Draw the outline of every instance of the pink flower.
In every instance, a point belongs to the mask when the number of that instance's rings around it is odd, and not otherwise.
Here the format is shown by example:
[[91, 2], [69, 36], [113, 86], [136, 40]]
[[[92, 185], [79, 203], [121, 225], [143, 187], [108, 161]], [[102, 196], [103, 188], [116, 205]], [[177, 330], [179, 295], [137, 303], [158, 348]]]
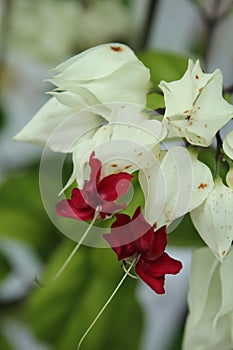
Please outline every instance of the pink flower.
[[90, 179], [84, 183], [83, 189], [75, 188], [72, 191], [71, 199], [67, 200], [63, 200], [56, 205], [56, 214], [63, 217], [73, 218], [77, 220], [87, 221], [93, 219], [96, 211], [99, 211], [102, 219], [106, 218], [106, 216], [124, 208], [126, 204], [120, 205], [116, 204], [115, 201], [122, 196], [129, 190], [130, 182], [133, 176], [125, 172], [121, 172], [117, 174], [112, 174], [100, 180], [102, 165], [101, 161], [93, 157], [95, 156], [93, 151], [88, 161], [91, 169]]
[[138, 207], [133, 216], [132, 220], [128, 215], [122, 214], [116, 214], [116, 221], [111, 225], [111, 234], [105, 234], [104, 237], [118, 256], [118, 260], [129, 258], [129, 257], [136, 258], [136, 265], [135, 270], [138, 276], [156, 292], [156, 293], [161, 294], [165, 293], [164, 287], [165, 277], [166, 274], [176, 274], [182, 269], [182, 263], [172, 258], [166, 253], [164, 251], [167, 244], [166, 230], [166, 226], [161, 227], [158, 231], [154, 232], [153, 227], [148, 224], [142, 215], [140, 207]]

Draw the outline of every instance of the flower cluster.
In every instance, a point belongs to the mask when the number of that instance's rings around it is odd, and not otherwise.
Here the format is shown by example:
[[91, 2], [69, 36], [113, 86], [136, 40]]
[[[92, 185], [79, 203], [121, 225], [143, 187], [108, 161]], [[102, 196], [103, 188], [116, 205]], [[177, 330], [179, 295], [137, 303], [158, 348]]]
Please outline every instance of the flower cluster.
[[[149, 71], [128, 46], [115, 43], [95, 47], [73, 57], [56, 68], [58, 74], [50, 81], [56, 86], [51, 98], [15, 138], [17, 140], [32, 142], [48, 147], [53, 151], [72, 154], [73, 172], [65, 188], [73, 187], [71, 199], [64, 199], [55, 206], [57, 215], [83, 221], [95, 220], [109, 222], [102, 239], [106, 245], [106, 241], [116, 254], [118, 259], [135, 268], [135, 273], [158, 294], [164, 293], [165, 274], [178, 274], [182, 267], [181, 262], [170, 257], [165, 251], [167, 243], [167, 232], [174, 223], [180, 222], [183, 216], [190, 215], [193, 231], [197, 230], [207, 247], [202, 251], [215, 266], [220, 264], [223, 271], [225, 262], [232, 261], [231, 247], [233, 236], [233, 130], [222, 139], [221, 129], [233, 118], [233, 106], [225, 100], [222, 94], [222, 72], [218, 69], [212, 73], [203, 73], [199, 61], [189, 60], [187, 70], [180, 80], [170, 82], [160, 81], [159, 87], [164, 94], [165, 111], [162, 118], [148, 109], [146, 98], [151, 86]], [[200, 287], [195, 284], [202, 279], [202, 270], [198, 271], [200, 278], [195, 277], [192, 269], [191, 274], [190, 324], [192, 324], [192, 332], [187, 332], [185, 344], [190, 344], [189, 334], [201, 333], [205, 327], [205, 318], [197, 328], [192, 316], [201, 306], [199, 299], [192, 293]], [[121, 203], [128, 191], [133, 178], [136, 183], [135, 193], [132, 197], [130, 212], [127, 203]], [[136, 188], [144, 194], [144, 203], [138, 203], [136, 192]], [[223, 315], [223, 310], [214, 317], [210, 316], [206, 322], [217, 322], [219, 317]], [[213, 278], [212, 284], [206, 285], [206, 298], [209, 292], [209, 288], [218, 280]], [[233, 311], [233, 305], [228, 303], [227, 310]], [[197, 264], [196, 254], [193, 265]], [[222, 337], [223, 333], [219, 332], [218, 337]], [[115, 221], [106, 221], [110, 217]], [[222, 300], [223, 309], [226, 300]], [[218, 338], [217, 344], [223, 344]], [[220, 297], [225, 298], [226, 293]]]

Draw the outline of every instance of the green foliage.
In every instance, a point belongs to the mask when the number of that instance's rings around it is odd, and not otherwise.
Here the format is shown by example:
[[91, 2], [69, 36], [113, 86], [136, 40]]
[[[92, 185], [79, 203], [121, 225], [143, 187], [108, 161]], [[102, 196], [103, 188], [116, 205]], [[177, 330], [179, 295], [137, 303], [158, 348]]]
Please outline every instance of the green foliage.
[[186, 57], [175, 54], [159, 52], [151, 50], [147, 50], [138, 54], [139, 59], [150, 69], [151, 79], [153, 83], [151, 91], [147, 96], [147, 106], [152, 109], [156, 109], [165, 107], [164, 99], [160, 90], [157, 86], [161, 80], [170, 81], [180, 79], [187, 67], [188, 62], [188, 58]]
[[0, 254], [0, 283], [3, 278], [4, 280], [4, 278], [10, 270], [10, 266], [9, 266], [8, 262], [2, 254]]
[[43, 207], [40, 196], [38, 174], [38, 168], [16, 173], [8, 178], [0, 187], [0, 218], [0, 237], [22, 241], [33, 246], [44, 256], [50, 251], [57, 237], [51, 233], [55, 231]]
[[197, 247], [204, 246], [205, 244], [196, 230], [192, 222], [189, 214], [186, 214], [183, 218], [181, 222], [173, 231], [168, 234], [168, 244], [170, 245], [182, 247]]
[[188, 58], [186, 57], [175, 54], [158, 52], [152, 50], [148, 50], [143, 52], [138, 55], [139, 59], [150, 69], [151, 77], [151, 81], [157, 86], [161, 80], [170, 81], [180, 79], [187, 67], [188, 62]]
[[157, 93], [149, 93], [147, 96], [147, 107], [153, 110], [160, 108], [164, 108], [165, 106], [164, 100], [163, 96]]
[[12, 350], [12, 349], [5, 338], [1, 333], [0, 331], [0, 341], [1, 349], [4, 350]]
[[[44, 288], [37, 287], [34, 291], [27, 303], [24, 313], [29, 324], [37, 336], [45, 342], [51, 344], [53, 349], [59, 350], [70, 349], [74, 349], [83, 334], [97, 314], [117, 284], [123, 274], [123, 272], [113, 253], [110, 249], [97, 249], [82, 247], [78, 253], [58, 280]], [[104, 349], [119, 350], [138, 349], [142, 323], [142, 316], [139, 308], [135, 300], [134, 291], [136, 284], [135, 280], [128, 278], [108, 308], [83, 343], [83, 349], [92, 349], [99, 350]], [[44, 280], [48, 282], [56, 272], [70, 252], [73, 245], [71, 241], [67, 241], [62, 243], [55, 253], [48, 265], [45, 274]]]

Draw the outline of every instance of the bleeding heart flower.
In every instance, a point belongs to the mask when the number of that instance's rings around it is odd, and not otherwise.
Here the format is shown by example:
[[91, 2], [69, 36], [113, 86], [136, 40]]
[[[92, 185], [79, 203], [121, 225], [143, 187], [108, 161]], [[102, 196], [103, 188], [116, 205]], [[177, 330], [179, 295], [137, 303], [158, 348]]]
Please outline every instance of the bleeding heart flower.
[[198, 60], [195, 64], [192, 60], [189, 60], [188, 68], [184, 75], [180, 80], [169, 82], [161, 81], [159, 86], [164, 94], [166, 109], [163, 121], [168, 130], [168, 137], [184, 137], [190, 144], [206, 147], [210, 145], [217, 131], [229, 121], [233, 116], [233, 106], [228, 103], [222, 96], [222, 87], [223, 77], [219, 68], [210, 74], [203, 73]]
[[152, 226], [147, 223], [142, 214], [139, 206], [131, 219], [127, 214], [116, 214], [116, 221], [111, 225], [111, 234], [104, 234], [104, 237], [118, 256], [118, 260], [125, 259], [131, 257], [136, 258], [136, 266], [135, 270], [138, 276], [156, 292], [156, 293], [161, 294], [165, 293], [164, 286], [165, 278], [165, 274], [176, 274], [182, 269], [182, 263], [172, 258], [166, 253], [164, 251], [167, 243], [166, 232], [166, 227], [164, 226], [155, 233]]
[[100, 180], [102, 165], [101, 161], [93, 157], [96, 155], [92, 151], [89, 161], [90, 169], [91, 167], [90, 179], [84, 183], [83, 189], [75, 188], [72, 191], [72, 195], [70, 200], [63, 200], [56, 205], [56, 211], [57, 215], [84, 221], [92, 220], [96, 211], [99, 211], [102, 219], [106, 218], [106, 216], [124, 208], [126, 204], [120, 205], [116, 204], [115, 201], [127, 192], [132, 178], [133, 176], [125, 172], [109, 175]]

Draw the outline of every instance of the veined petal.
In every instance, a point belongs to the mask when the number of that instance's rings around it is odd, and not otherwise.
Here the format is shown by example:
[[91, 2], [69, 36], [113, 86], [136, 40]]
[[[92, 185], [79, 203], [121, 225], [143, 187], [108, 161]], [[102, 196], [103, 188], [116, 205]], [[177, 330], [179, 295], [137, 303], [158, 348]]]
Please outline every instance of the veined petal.
[[232, 348], [233, 340], [232, 334], [233, 318], [232, 292], [233, 284], [231, 276], [233, 258], [232, 249], [222, 264], [218, 261], [207, 247], [195, 251], [193, 255], [191, 270], [190, 290], [188, 298], [189, 310], [189, 314], [186, 325], [182, 350], [198, 349], [203, 350], [217, 350], [222, 349], [227, 350]]
[[203, 163], [198, 160], [196, 155], [192, 152], [183, 147], [176, 146], [170, 148], [162, 159], [160, 165], [158, 162], [145, 173], [147, 177], [143, 177], [140, 173], [139, 180], [146, 198], [145, 205], [145, 219], [152, 225], [157, 224], [157, 228], [167, 225], [173, 221], [201, 204], [207, 198], [213, 187], [213, 179], [210, 169]]
[[190, 213], [192, 221], [197, 230], [202, 238], [212, 251], [218, 259], [222, 262], [230, 248], [232, 243], [233, 237], [233, 190], [224, 185], [221, 179], [218, 177], [215, 181], [215, 185], [213, 189], [207, 198], [200, 206], [195, 209]]

